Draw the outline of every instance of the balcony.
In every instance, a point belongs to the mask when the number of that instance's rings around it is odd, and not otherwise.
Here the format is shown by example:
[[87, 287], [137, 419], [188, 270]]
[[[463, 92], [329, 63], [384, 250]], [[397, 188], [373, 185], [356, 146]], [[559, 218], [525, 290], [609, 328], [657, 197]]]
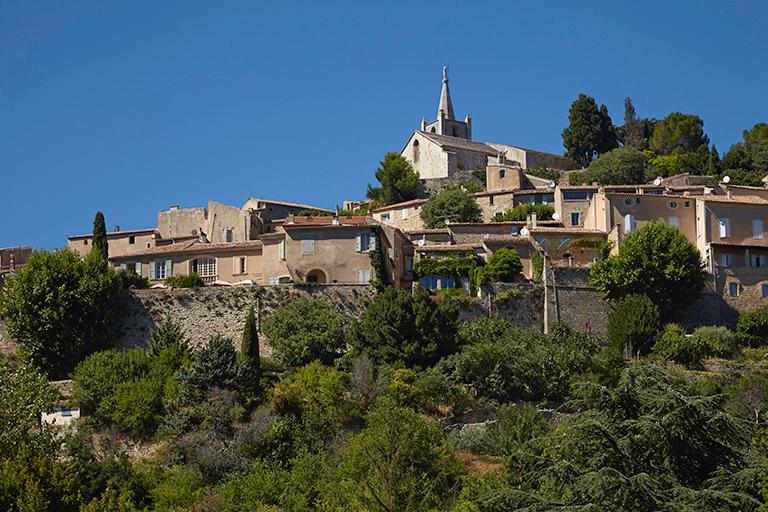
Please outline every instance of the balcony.
[[201, 278], [206, 286], [209, 286], [214, 284], [218, 279], [218, 275], [214, 275], [210, 276], [201, 276]]

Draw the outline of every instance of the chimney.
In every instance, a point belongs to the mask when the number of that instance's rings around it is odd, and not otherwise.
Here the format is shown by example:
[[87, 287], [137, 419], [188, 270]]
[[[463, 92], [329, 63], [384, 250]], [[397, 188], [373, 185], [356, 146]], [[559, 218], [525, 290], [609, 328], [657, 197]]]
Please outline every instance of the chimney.
[[294, 215], [293, 213], [289, 213], [287, 218], [286, 219], [286, 223], [289, 224], [294, 224]]
[[114, 228], [114, 232], [120, 232], [120, 227], [119, 225], [115, 225]]
[[169, 209], [171, 211], [177, 211], [179, 208], [179, 206], [177, 205], [171, 205]]
[[531, 228], [535, 229], [536, 227], [537, 229], [537, 215], [535, 212], [531, 214]]

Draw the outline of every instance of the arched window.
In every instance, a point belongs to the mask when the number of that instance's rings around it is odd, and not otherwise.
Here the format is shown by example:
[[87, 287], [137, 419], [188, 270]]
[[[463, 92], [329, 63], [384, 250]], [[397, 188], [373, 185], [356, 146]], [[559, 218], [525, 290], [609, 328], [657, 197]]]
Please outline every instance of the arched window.
[[415, 140], [413, 144], [413, 159], [414, 163], [418, 163], [419, 159], [419, 141]]
[[436, 131], [435, 127], [432, 127], [430, 131], [432, 132], [430, 133], [436, 133]]

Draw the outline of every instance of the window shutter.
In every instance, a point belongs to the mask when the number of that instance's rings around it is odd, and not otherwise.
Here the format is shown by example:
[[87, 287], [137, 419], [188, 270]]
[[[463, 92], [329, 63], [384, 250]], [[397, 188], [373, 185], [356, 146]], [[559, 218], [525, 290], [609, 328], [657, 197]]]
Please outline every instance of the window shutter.
[[150, 278], [151, 280], [155, 280], [156, 278], [156, 262], [150, 262], [149, 267], [150, 265]]
[[279, 243], [279, 259], [281, 260], [285, 260], [286, 258], [286, 244], [285, 240], [281, 240]]
[[165, 263], [165, 277], [167, 278], [172, 276], [173, 274], [173, 261], [171, 260], [166, 260]]
[[135, 265], [135, 273], [140, 276], [142, 275], [142, 263], [140, 262], [136, 262]]
[[362, 250], [362, 234], [358, 234], [357, 236], [356, 234], [356, 250], [357, 252], [361, 252]]
[[371, 250], [376, 250], [377, 237], [375, 233], [372, 233], [368, 236], [370, 237], [369, 248]]
[[193, 260], [187, 260], [187, 273], [190, 274], [194, 272], [193, 267]]

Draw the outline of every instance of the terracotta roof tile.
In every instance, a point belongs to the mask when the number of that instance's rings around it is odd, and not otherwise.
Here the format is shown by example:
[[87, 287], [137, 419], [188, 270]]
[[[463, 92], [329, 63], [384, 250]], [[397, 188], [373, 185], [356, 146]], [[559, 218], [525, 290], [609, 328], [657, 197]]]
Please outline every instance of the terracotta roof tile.
[[208, 243], [200, 242], [197, 240], [158, 246], [129, 255], [110, 257], [110, 259], [118, 260], [131, 259], [144, 256], [164, 255], [168, 255], [190, 253], [204, 253], [218, 251], [225, 251], [249, 248], [258, 248], [262, 246], [262, 242], [258, 240], [224, 243]]

